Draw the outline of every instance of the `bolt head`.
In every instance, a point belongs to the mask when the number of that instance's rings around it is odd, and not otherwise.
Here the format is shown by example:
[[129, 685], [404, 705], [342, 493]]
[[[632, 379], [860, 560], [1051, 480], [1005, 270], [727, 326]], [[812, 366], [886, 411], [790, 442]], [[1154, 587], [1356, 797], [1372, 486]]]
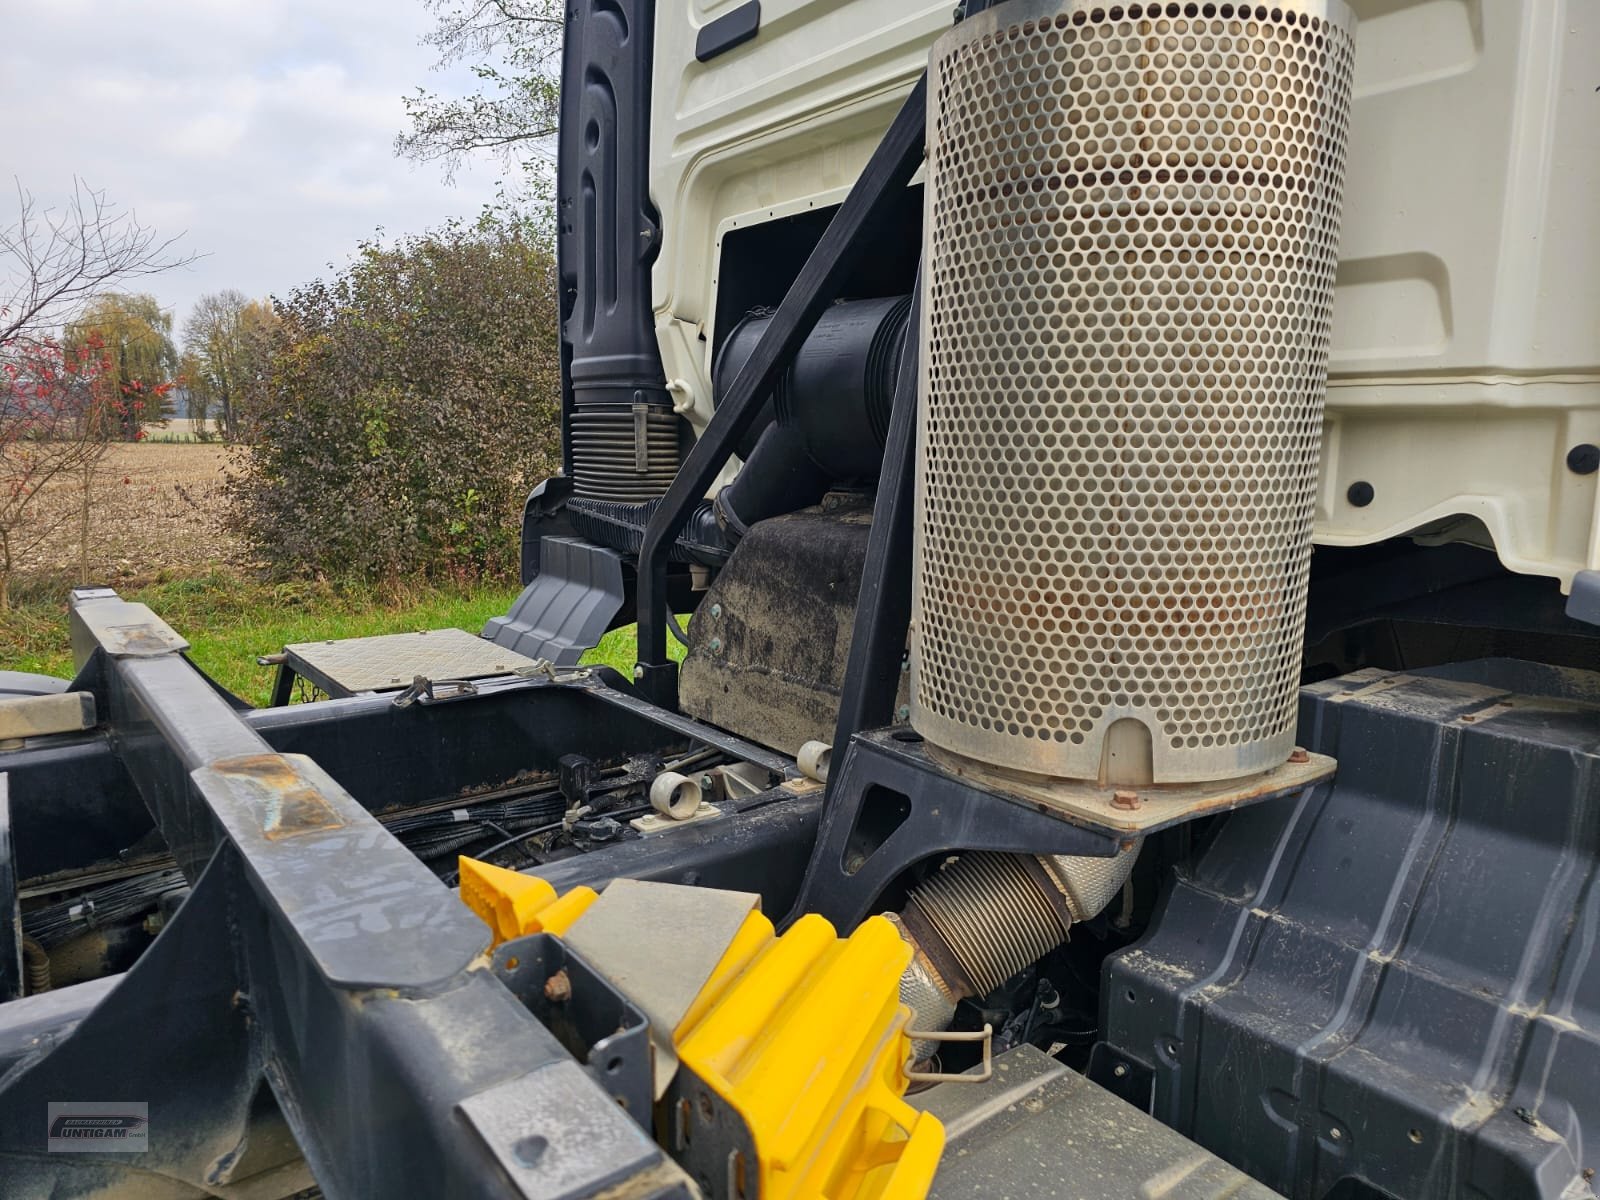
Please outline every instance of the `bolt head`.
[[572, 994], [570, 979], [567, 971], [563, 968], [554, 973], [545, 982], [543, 988], [545, 998], [553, 1003], [564, 1003], [570, 999]]
[[1142, 806], [1142, 801], [1136, 792], [1123, 790], [1113, 792], [1112, 805], [1116, 808], [1124, 810], [1136, 810]]
[[899, 721], [903, 722], [909, 720], [909, 707], [905, 705], [901, 705], [897, 710], [896, 716]]
[[635, 665], [632, 673], [634, 680], [643, 680], [645, 672], [642, 665]]
[[1288, 758], [1288, 762], [1292, 764], [1301, 765], [1305, 764], [1309, 762], [1309, 754], [1303, 747], [1295, 747], [1291, 752]]
[[1117, 1077], [1121, 1078], [1126, 1076], [1128, 1072], [1128, 1067], [1124, 1064], [1118, 1064], [1114, 1069], [1113, 1074]]
[[719, 618], [722, 614], [722, 606], [718, 603], [714, 603], [710, 609], [710, 615], [714, 618]]
[[722, 648], [722, 641], [718, 638], [712, 638], [707, 646], [712, 653], [718, 653]]

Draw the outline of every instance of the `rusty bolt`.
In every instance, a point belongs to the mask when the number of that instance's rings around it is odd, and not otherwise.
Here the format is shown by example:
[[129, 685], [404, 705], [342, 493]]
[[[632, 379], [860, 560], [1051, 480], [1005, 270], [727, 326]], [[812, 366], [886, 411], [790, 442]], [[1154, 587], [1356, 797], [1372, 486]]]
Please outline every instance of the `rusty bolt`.
[[1583, 1168], [1582, 1174], [1583, 1178], [1587, 1181], [1594, 1179], [1596, 1172], [1595, 1168], [1591, 1167]]
[[1295, 747], [1291, 752], [1287, 761], [1291, 764], [1302, 765], [1309, 762], [1309, 754], [1303, 747]]
[[562, 968], [549, 977], [544, 984], [544, 994], [547, 1000], [553, 1003], [564, 1003], [570, 999], [572, 993], [570, 979], [566, 969]]
[[1132, 791], [1119, 790], [1114, 792], [1112, 798], [1112, 805], [1118, 809], [1129, 810], [1136, 810], [1142, 806], [1142, 801], [1138, 794]]

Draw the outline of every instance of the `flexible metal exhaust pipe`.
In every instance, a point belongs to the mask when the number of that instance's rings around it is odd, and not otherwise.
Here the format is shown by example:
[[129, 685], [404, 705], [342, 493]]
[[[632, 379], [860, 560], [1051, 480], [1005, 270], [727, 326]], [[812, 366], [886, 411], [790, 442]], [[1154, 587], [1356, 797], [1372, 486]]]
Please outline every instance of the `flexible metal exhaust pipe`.
[[[1138, 841], [1112, 857], [1032, 856], [973, 851], [947, 864], [914, 889], [904, 909], [891, 917], [914, 948], [913, 960], [901, 979], [901, 998], [912, 1010], [912, 1029], [941, 1030], [949, 1026], [959, 999], [987, 994], [1067, 941], [1071, 925], [1097, 916], [1126, 884], [1143, 842]], [[914, 1046], [916, 1058], [926, 1058], [931, 1051], [931, 1042]]]

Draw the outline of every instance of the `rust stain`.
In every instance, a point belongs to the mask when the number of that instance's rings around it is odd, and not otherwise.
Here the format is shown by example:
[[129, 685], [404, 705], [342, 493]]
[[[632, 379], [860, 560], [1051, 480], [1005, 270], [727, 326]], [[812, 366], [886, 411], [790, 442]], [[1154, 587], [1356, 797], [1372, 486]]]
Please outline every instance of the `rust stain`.
[[150, 624], [110, 627], [105, 631], [110, 650], [114, 653], [123, 653], [143, 655], [173, 652], [177, 648], [161, 626]]
[[261, 802], [262, 830], [269, 839], [274, 840], [309, 832], [341, 828], [345, 823], [320, 791], [302, 777], [291, 762], [280, 754], [262, 754], [223, 760], [212, 765], [216, 773], [229, 779], [246, 783]]

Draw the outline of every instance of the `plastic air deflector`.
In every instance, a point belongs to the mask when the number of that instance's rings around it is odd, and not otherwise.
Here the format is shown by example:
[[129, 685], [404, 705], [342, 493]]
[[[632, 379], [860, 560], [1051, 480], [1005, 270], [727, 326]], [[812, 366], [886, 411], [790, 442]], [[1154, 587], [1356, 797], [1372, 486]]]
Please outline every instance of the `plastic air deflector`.
[[545, 537], [540, 542], [539, 573], [528, 583], [504, 616], [489, 619], [482, 635], [498, 645], [535, 659], [546, 659], [558, 667], [576, 666], [585, 651], [597, 644], [624, 603], [625, 586], [621, 557], [616, 551], [591, 544], [579, 538]]

